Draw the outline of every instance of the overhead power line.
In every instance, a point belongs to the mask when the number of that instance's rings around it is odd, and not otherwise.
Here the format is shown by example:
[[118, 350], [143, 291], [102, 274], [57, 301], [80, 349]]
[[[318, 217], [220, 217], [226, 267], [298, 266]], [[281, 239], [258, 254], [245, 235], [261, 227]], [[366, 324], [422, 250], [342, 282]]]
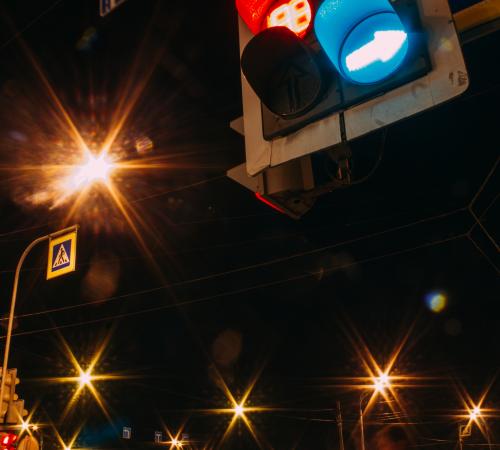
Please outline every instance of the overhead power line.
[[[164, 310], [197, 304], [224, 297], [236, 295], [255, 290], [276, 286], [283, 284], [311, 278], [322, 274], [329, 273], [355, 266], [355, 265], [378, 261], [383, 259], [409, 253], [417, 250], [431, 247], [460, 239], [466, 237], [466, 234], [460, 235], [424, 244], [407, 249], [392, 252], [382, 255], [367, 258], [346, 264], [327, 269], [312, 271], [291, 277], [254, 285], [249, 287], [228, 291], [213, 295], [171, 304], [139, 310], [127, 313], [117, 314], [96, 319], [72, 323], [51, 327], [38, 329], [22, 332], [14, 333], [13, 336], [23, 336], [47, 332], [105, 322], [156, 312]], [[156, 290], [163, 289], [164, 287], [155, 288]], [[3, 335], [0, 339], [5, 339]]]
[[[21, 314], [16, 316], [17, 319], [49, 314], [93, 306], [130, 297], [143, 295], [163, 290], [205, 281], [259, 268], [273, 265], [294, 259], [319, 253], [366, 240], [394, 232], [410, 228], [420, 224], [430, 222], [451, 216], [465, 210], [467, 208], [463, 208], [453, 211], [422, 219], [406, 224], [356, 238], [298, 253], [262, 262], [204, 276], [178, 282], [170, 283], [155, 287], [98, 300], [71, 305], [30, 313]], [[8, 320], [3, 317], [0, 321]]]

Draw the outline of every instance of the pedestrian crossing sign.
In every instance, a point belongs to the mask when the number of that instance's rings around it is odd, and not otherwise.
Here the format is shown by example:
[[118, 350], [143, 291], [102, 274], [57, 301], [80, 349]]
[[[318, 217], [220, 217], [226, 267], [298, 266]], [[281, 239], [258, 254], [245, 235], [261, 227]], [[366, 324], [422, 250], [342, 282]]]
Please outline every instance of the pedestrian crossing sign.
[[55, 238], [51, 238], [49, 244], [47, 274], [47, 279], [54, 278], [76, 270], [76, 257], [77, 235], [76, 230]]

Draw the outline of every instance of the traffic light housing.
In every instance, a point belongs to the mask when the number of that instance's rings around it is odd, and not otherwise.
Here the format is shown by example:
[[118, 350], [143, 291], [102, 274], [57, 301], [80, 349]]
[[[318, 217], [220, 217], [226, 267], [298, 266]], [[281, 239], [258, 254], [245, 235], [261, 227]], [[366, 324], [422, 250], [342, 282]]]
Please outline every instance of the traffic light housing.
[[17, 377], [17, 369], [8, 369], [6, 374], [4, 373], [3, 368], [0, 368], [2, 378], [5, 376], [3, 397], [1, 400], [1, 407], [0, 412], [2, 423], [7, 423], [7, 416], [9, 415], [9, 411], [14, 406], [14, 402], [18, 400], [18, 396], [16, 393], [16, 386], [20, 381]]
[[[17, 376], [17, 371], [16, 367], [11, 369], [8, 369], [4, 384], [4, 392], [1, 407], [1, 419], [0, 423], [9, 424], [21, 424], [23, 421], [23, 417], [27, 416], [28, 412], [24, 408], [24, 400], [20, 399], [16, 391], [16, 386], [21, 382]], [[0, 373], [3, 377], [3, 369], [0, 367]]]
[[457, 96], [468, 87], [468, 77], [460, 46], [447, 0], [350, 0], [236, 0], [240, 19], [239, 25], [242, 78], [243, 115], [247, 161], [247, 172], [251, 176], [294, 159], [344, 143]]

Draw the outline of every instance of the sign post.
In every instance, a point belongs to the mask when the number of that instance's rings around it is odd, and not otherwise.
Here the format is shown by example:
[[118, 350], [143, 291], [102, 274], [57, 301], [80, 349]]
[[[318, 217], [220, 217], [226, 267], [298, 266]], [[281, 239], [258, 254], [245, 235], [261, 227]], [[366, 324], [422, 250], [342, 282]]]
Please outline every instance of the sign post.
[[[49, 253], [47, 279], [53, 278], [70, 272], [75, 270], [76, 266], [76, 237], [78, 226], [74, 225], [49, 235], [43, 236], [36, 239], [26, 248], [20, 258], [16, 268], [12, 294], [9, 318], [4, 353], [2, 375], [0, 382], [0, 399], [4, 399], [4, 392], [6, 377], [3, 375], [8, 373], [8, 363], [13, 324], [18, 287], [21, 268], [29, 252], [38, 244], [42, 242], [49, 241]], [[54, 250], [56, 250], [56, 254], [54, 257]], [[0, 419], [3, 421], [3, 415]]]

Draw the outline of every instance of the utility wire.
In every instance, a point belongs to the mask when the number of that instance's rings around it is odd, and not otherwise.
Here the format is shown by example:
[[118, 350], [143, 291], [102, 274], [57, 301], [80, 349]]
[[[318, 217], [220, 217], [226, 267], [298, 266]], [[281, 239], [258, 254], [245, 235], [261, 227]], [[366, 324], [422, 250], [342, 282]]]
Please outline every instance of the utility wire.
[[[383, 259], [409, 253], [421, 249], [428, 248], [456, 240], [467, 236], [464, 234], [424, 244], [410, 248], [364, 259], [332, 268], [319, 271], [308, 272], [300, 275], [252, 286], [245, 288], [225, 292], [209, 296], [168, 305], [164, 305], [132, 312], [114, 315], [92, 320], [78, 322], [51, 327], [38, 329], [22, 332], [14, 333], [13, 336], [23, 336], [83, 326], [136, 316], [169, 309], [196, 304], [219, 298], [230, 296], [287, 283], [302, 280], [326, 273], [331, 273], [357, 265], [372, 262], [379, 261]], [[3, 335], [0, 340], [6, 339]]]
[[[218, 175], [213, 177], [196, 182], [186, 185], [181, 186], [176, 188], [172, 188], [168, 190], [132, 200], [130, 203], [133, 204], [139, 203], [143, 201], [181, 191], [186, 190], [190, 188], [200, 186], [204, 184], [224, 178], [225, 178], [225, 175]], [[27, 227], [22, 229], [14, 230], [8, 232], [0, 233], [0, 238], [7, 237], [18, 234], [20, 234], [26, 231], [34, 231], [32, 230], [43, 228], [53, 224], [58, 224], [60, 221], [51, 221], [43, 224]], [[247, 216], [241, 216], [244, 218], [248, 218], [248, 214]], [[177, 226], [177, 224], [171, 224], [171, 226]], [[179, 223], [179, 226], [186, 224]], [[240, 217], [235, 217], [236, 220]]]
[[[190, 253], [200, 252], [225, 248], [233, 248], [266, 241], [272, 241], [280, 239], [288, 239], [303, 235], [303, 231], [298, 232], [277, 234], [260, 238], [227, 243], [201, 247], [197, 247], [187, 250], [171, 252], [163, 252], [162, 255], [169, 256], [175, 256]], [[139, 256], [133, 256], [129, 257], [118, 257], [102, 260], [102, 262], [125, 261], [141, 259], [145, 257]], [[458, 209], [443, 213], [437, 216], [432, 217], [422, 220], [432, 220], [435, 218], [441, 218], [445, 216], [457, 214], [466, 210], [465, 208]], [[21, 269], [21, 272], [32, 272], [46, 270], [45, 266], [41, 267], [30, 267]], [[315, 233], [324, 230], [329, 230], [330, 226], [321, 226], [308, 231]], [[0, 274], [14, 273], [15, 269], [6, 269], [4, 270], [0, 270]], [[353, 243], [352, 240], [336, 243], [335, 246], [340, 246]], [[355, 242], [373, 237], [373, 235], [358, 237], [354, 241]], [[390, 229], [382, 230], [381, 233], [389, 233], [394, 229]], [[87, 266], [91, 263], [80, 263], [79, 266]]]
[[378, 158], [371, 170], [367, 175], [358, 180], [355, 180], [351, 183], [345, 187], [355, 186], [363, 183], [370, 179], [377, 171], [383, 159], [385, 152], [387, 138], [389, 127], [386, 127], [382, 132], [382, 139]]
[[472, 209], [478, 198], [484, 190], [488, 183], [495, 173], [500, 162], [500, 157], [498, 157], [496, 161], [481, 185], [469, 204], [469, 208]]
[[[101, 304], [108, 303], [112, 301], [155, 292], [166, 289], [182, 286], [225, 276], [236, 273], [276, 264], [303, 256], [307, 256], [351, 244], [363, 241], [368, 239], [415, 226], [419, 224], [428, 222], [450, 216], [465, 209], [460, 209], [454, 211], [423, 219], [404, 225], [392, 228], [353, 239], [303, 252], [298, 253], [284, 257], [271, 260], [226, 271], [191, 279], [167, 284], [134, 292], [111, 297], [99, 300], [61, 307], [30, 313], [15, 316], [17, 319], [48, 314]], [[8, 318], [2, 318], [0, 321], [4, 321]], [[357, 262], [348, 265], [349, 267]], [[314, 274], [318, 275], [320, 271]]]
[[26, 31], [43, 17], [53, 9], [64, 0], [57, 0], [41, 13], [29, 22], [21, 29], [18, 31], [10, 38], [2, 44], [0, 46], [0, 50], [1, 50], [18, 38]]

